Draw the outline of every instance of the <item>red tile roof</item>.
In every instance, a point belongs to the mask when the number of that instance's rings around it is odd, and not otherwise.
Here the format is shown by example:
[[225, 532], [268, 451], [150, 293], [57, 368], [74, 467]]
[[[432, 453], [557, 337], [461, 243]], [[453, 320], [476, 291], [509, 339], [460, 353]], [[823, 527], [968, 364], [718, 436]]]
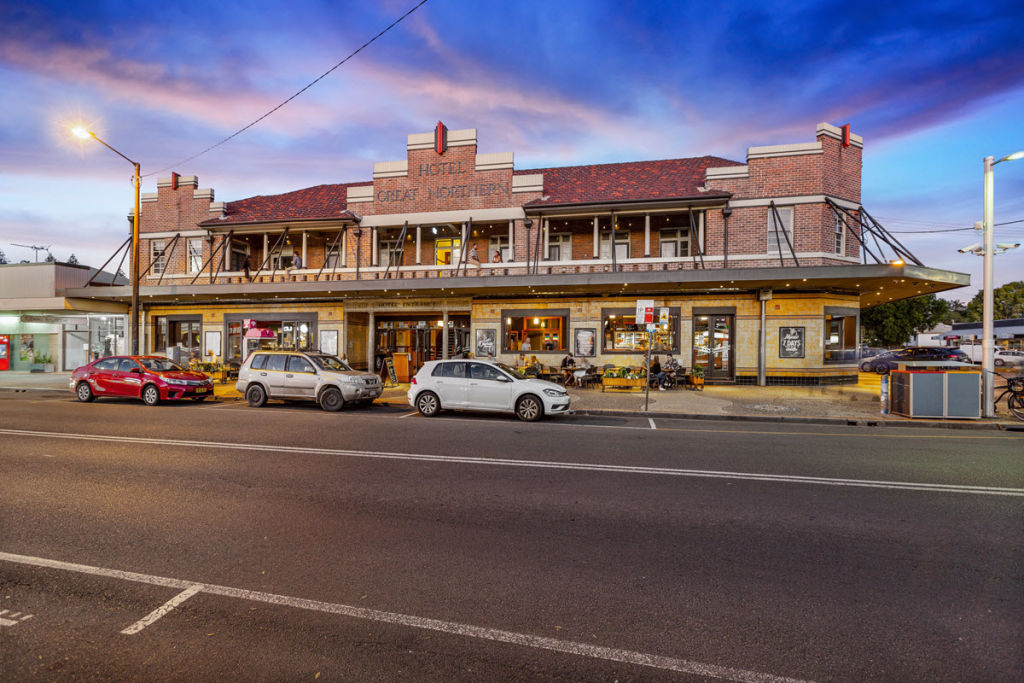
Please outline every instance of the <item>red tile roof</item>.
[[251, 197], [246, 199], [225, 203], [225, 218], [216, 218], [205, 221], [200, 225], [210, 227], [224, 225], [283, 221], [337, 219], [350, 219], [354, 216], [347, 208], [347, 188], [351, 186], [368, 185], [368, 183], [339, 184], [321, 185], [277, 195]]
[[[704, 186], [706, 168], [743, 165], [738, 162], [712, 156], [704, 157], [520, 170], [515, 171], [515, 175], [544, 174], [544, 197], [527, 203], [527, 207], [573, 204], [586, 204], [670, 199], [728, 197], [728, 193], [718, 191], [702, 192], [697, 188]], [[277, 195], [257, 196], [225, 204], [225, 217], [204, 221], [201, 225], [208, 227], [237, 224], [304, 220], [351, 219], [355, 215], [347, 209], [347, 188], [355, 186], [367, 186], [373, 183], [351, 183], [322, 185]]]
[[701, 192], [698, 188], [704, 186], [706, 169], [710, 167], [739, 166], [741, 163], [714, 156], [703, 157], [548, 168], [529, 170], [516, 170], [516, 175], [544, 173], [544, 198], [529, 202], [526, 206], [603, 203], [625, 201], [730, 196], [721, 191]]

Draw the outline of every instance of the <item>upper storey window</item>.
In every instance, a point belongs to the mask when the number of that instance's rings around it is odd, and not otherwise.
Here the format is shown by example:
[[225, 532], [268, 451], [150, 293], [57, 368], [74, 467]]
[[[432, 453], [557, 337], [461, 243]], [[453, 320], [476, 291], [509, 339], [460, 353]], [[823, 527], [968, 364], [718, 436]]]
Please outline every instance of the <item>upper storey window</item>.
[[780, 247], [783, 253], [790, 251], [790, 245], [796, 246], [793, 242], [793, 231], [794, 211], [792, 207], [776, 207], [776, 212], [769, 208], [768, 217], [767, 249], [768, 253], [779, 253]]

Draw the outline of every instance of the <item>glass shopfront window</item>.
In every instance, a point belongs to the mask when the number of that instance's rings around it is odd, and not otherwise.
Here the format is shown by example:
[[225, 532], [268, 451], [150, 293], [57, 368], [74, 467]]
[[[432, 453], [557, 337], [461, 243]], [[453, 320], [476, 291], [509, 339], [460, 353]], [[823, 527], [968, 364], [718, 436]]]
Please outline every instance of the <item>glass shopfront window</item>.
[[173, 360], [181, 364], [187, 364], [190, 360], [201, 357], [201, 316], [156, 316], [152, 319], [151, 332], [151, 352], [160, 355], [167, 355]]
[[832, 309], [826, 308], [825, 317], [824, 363], [832, 363], [853, 362], [857, 361], [858, 349], [857, 337], [858, 327], [857, 311], [849, 309]]
[[509, 353], [564, 352], [568, 347], [567, 333], [568, 329], [568, 310], [548, 310], [526, 311], [506, 310], [502, 312], [503, 322], [503, 352]]
[[276, 315], [255, 314], [229, 314], [225, 316], [225, 327], [227, 335], [227, 341], [225, 361], [242, 362], [251, 352], [259, 350], [314, 350], [316, 346], [316, 334], [317, 318], [316, 314], [290, 313]]
[[[603, 327], [603, 353], [646, 353], [649, 335], [645, 325], [635, 323], [635, 309], [624, 308], [602, 309]], [[656, 329], [650, 336], [652, 352], [668, 352], [677, 353], [679, 349], [679, 318], [680, 312], [678, 307], [655, 307]], [[668, 319], [664, 322], [659, 321], [661, 308], [668, 308]]]

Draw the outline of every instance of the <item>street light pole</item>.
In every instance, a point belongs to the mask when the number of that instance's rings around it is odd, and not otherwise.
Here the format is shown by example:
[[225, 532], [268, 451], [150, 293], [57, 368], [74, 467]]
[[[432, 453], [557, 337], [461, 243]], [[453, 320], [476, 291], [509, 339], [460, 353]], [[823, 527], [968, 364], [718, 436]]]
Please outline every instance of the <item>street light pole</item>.
[[983, 241], [983, 329], [982, 352], [982, 381], [984, 402], [983, 417], [994, 418], [994, 342], [993, 338], [994, 318], [993, 270], [994, 248], [993, 226], [994, 200], [993, 174], [994, 156], [989, 156], [984, 159], [984, 186]]
[[1004, 157], [996, 161], [992, 155], [984, 158], [984, 174], [983, 253], [984, 260], [983, 269], [984, 288], [983, 297], [982, 383], [983, 391], [983, 417], [994, 418], [994, 280], [993, 269], [994, 247], [994, 165], [1006, 161], [1015, 160], [1024, 157], [1024, 150]]
[[140, 183], [140, 164], [132, 160], [101, 139], [93, 132], [81, 127], [72, 128], [72, 133], [80, 138], [87, 138], [91, 137], [133, 165], [134, 169], [134, 208], [131, 241], [132, 260], [130, 265], [132, 290], [131, 299], [130, 322], [131, 328], [130, 332], [131, 348], [132, 355], [138, 355], [139, 349], [139, 258]]

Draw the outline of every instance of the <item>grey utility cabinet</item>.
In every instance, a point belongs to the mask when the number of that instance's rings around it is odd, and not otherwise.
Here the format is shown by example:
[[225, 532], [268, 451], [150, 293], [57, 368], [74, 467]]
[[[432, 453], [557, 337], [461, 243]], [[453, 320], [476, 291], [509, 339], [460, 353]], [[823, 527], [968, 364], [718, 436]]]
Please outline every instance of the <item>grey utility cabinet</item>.
[[890, 373], [890, 412], [912, 418], [944, 418], [979, 419], [981, 415], [981, 372], [959, 363], [925, 362], [899, 363], [899, 369]]

